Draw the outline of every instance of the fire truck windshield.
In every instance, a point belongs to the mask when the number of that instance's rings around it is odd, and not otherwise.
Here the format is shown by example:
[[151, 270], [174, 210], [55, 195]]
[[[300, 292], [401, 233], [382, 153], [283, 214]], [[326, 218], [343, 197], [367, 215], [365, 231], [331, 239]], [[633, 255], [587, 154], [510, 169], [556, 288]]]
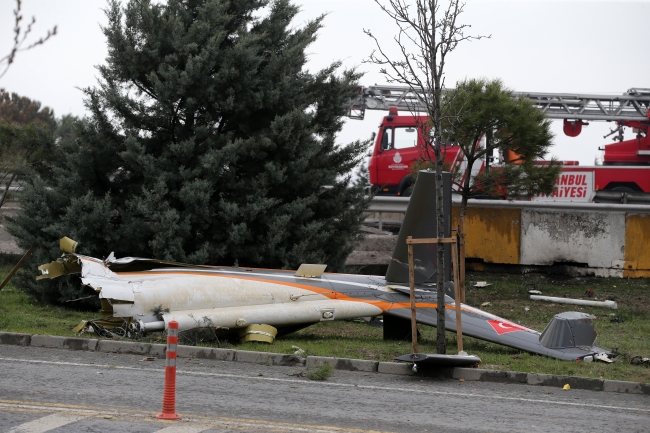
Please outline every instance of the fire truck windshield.
[[417, 132], [415, 128], [409, 127], [394, 127], [394, 149], [403, 149], [413, 147], [415, 147], [417, 142]]

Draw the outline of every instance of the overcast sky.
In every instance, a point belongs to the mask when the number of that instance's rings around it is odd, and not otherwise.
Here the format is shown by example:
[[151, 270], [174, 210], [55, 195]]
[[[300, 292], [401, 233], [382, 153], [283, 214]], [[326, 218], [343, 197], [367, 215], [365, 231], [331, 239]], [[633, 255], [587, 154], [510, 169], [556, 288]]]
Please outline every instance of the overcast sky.
[[[460, 22], [472, 25], [469, 34], [491, 35], [491, 39], [462, 43], [448, 59], [446, 79], [448, 87], [466, 77], [500, 78], [509, 88], [519, 91], [620, 94], [632, 87], [650, 87], [650, 59], [647, 48], [650, 1], [638, 1], [468, 0]], [[107, 52], [100, 25], [107, 23], [102, 9], [106, 3], [102, 0], [23, 0], [23, 13], [26, 19], [37, 16], [33, 36], [38, 37], [56, 24], [59, 34], [44, 45], [20, 54], [5, 76], [0, 79], [0, 87], [37, 100], [54, 109], [57, 116], [70, 113], [80, 116], [85, 114], [81, 88], [95, 85], [97, 73], [93, 66], [103, 63]], [[309, 48], [309, 69], [314, 71], [340, 59], [347, 68], [356, 67], [365, 73], [362, 85], [385, 84], [386, 80], [378, 72], [378, 67], [361, 63], [373, 51], [373, 42], [362, 32], [367, 28], [378, 36], [386, 47], [391, 47], [395, 26], [372, 0], [295, 0], [303, 9], [294, 22], [297, 27], [322, 14], [327, 13], [318, 41]], [[603, 122], [592, 122], [577, 139], [564, 136], [561, 121], [554, 121], [556, 138], [551, 154], [562, 160], [579, 160], [581, 165], [593, 165], [595, 157], [602, 156], [597, 148], [612, 141], [602, 138], [613, 125]], [[349, 120], [338, 140], [342, 143], [369, 137], [385, 112], [367, 112], [365, 121]], [[11, 48], [14, 0], [0, 0], [0, 55], [4, 56]], [[630, 130], [625, 138], [634, 137]]]

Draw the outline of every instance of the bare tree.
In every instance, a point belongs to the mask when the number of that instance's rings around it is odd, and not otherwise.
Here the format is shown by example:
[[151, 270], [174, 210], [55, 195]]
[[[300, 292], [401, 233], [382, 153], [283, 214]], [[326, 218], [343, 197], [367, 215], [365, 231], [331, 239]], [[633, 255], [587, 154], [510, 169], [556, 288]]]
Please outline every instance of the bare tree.
[[26, 51], [43, 44], [49, 39], [55, 35], [58, 27], [54, 26], [52, 30], [48, 30], [45, 36], [25, 46], [28, 38], [36, 21], [35, 17], [32, 17], [27, 27], [23, 29], [21, 26], [23, 18], [21, 11], [22, 4], [21, 0], [16, 0], [16, 8], [14, 11], [14, 35], [12, 48], [8, 54], [0, 58], [0, 79], [4, 76], [19, 52]]
[[[363, 31], [376, 42], [376, 49], [370, 56], [367, 62], [382, 66], [380, 70], [390, 83], [399, 83], [407, 86], [415, 93], [420, 95], [421, 102], [426, 108], [429, 119], [426, 125], [418, 125], [425, 135], [424, 160], [435, 160], [437, 186], [436, 191], [436, 206], [437, 210], [436, 223], [439, 241], [444, 236], [444, 223], [442, 177], [444, 157], [442, 153], [443, 147], [442, 125], [443, 121], [443, 93], [445, 89], [445, 68], [448, 55], [463, 41], [477, 40], [487, 36], [471, 36], [464, 33], [471, 26], [457, 22], [466, 4], [458, 0], [443, 2], [436, 0], [375, 0], [381, 9], [396, 23], [398, 31], [393, 40], [402, 55], [397, 59], [392, 58], [369, 29]], [[444, 295], [444, 243], [437, 242], [437, 352], [441, 354], [446, 353]]]

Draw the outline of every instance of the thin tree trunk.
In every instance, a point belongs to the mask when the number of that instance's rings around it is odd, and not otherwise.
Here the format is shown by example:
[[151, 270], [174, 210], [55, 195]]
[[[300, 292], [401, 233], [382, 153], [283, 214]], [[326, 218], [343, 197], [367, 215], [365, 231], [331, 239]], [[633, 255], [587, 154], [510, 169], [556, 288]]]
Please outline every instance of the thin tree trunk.
[[[437, 248], [437, 279], [436, 283], [437, 291], [437, 354], [446, 354], [445, 308], [444, 268], [444, 244], [438, 241]], [[438, 240], [444, 236], [444, 214], [441, 214], [443, 203], [442, 170], [436, 163], [436, 191], [437, 215], [437, 226]]]
[[[443, 166], [442, 145], [440, 113], [438, 96], [441, 94], [438, 88], [435, 96], [436, 100], [437, 108], [434, 112], [434, 124], [436, 128], [434, 132], [434, 146], [436, 162], [436, 219], [437, 235], [439, 240], [444, 237], [444, 214], [443, 203], [444, 205], [443, 171]], [[436, 283], [437, 291], [437, 354], [446, 354], [445, 304], [444, 269], [444, 244], [438, 241], [437, 248], [437, 279]]]

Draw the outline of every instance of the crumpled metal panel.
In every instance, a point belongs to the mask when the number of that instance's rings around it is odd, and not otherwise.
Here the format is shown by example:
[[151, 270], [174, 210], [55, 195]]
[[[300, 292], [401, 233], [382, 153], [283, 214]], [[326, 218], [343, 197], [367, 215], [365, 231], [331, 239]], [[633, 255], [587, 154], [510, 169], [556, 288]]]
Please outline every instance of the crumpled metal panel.
[[68, 275], [81, 272], [82, 267], [78, 259], [73, 255], [66, 255], [66, 256], [50, 263], [41, 265], [38, 268], [42, 274], [36, 277], [36, 280], [51, 279], [64, 275]]
[[555, 315], [540, 336], [540, 343], [548, 348], [554, 349], [558, 349], [578, 347], [590, 347], [595, 343], [596, 335], [593, 322], [594, 316], [589, 314], [577, 312], [566, 312]]

